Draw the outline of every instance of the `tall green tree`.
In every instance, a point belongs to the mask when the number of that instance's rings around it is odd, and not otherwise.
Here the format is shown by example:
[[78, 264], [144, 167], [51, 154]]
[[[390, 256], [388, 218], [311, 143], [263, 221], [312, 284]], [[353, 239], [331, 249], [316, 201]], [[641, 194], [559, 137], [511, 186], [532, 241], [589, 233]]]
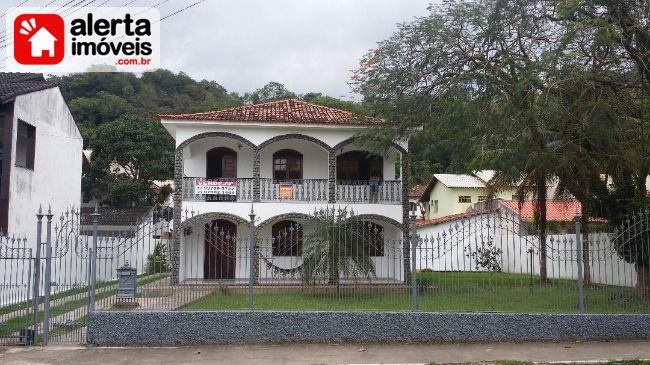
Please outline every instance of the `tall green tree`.
[[[548, 152], [545, 121], [537, 115], [536, 100], [554, 81], [548, 79], [549, 71], [564, 61], [564, 49], [566, 45], [561, 38], [561, 27], [545, 16], [553, 11], [544, 1], [477, 0], [469, 2], [448, 2], [438, 7], [432, 7], [429, 15], [400, 26], [396, 33], [364, 58], [355, 77], [357, 90], [364, 95], [364, 100], [383, 112], [394, 122], [392, 136], [403, 137], [416, 131], [428, 120], [447, 117], [450, 108], [436, 108], [438, 101], [454, 89], [466, 90], [482, 115], [479, 119], [481, 134], [464, 143], [473, 143], [476, 149], [475, 164], [485, 167], [501, 166], [504, 179], [509, 178], [512, 182], [522, 180], [535, 193], [540, 243], [546, 240], [546, 194], [548, 182], [554, 174], [554, 164], [548, 160]], [[546, 280], [546, 261], [545, 244], [540, 244], [540, 269], [542, 279]]]
[[285, 85], [278, 82], [273, 81], [260, 88], [249, 94], [248, 93], [244, 95], [244, 99], [248, 102], [253, 104], [257, 104], [280, 100], [287, 99], [297, 98], [297, 95], [293, 92], [288, 90]]
[[100, 126], [97, 131], [97, 136], [92, 143], [91, 170], [84, 178], [85, 191], [88, 198], [93, 197], [103, 199], [103, 203], [116, 207], [124, 207], [146, 205], [153, 205], [164, 201], [171, 192], [169, 188], [158, 188], [152, 183], [156, 180], [166, 180], [172, 178], [173, 164], [173, 142], [171, 138], [161, 126], [152, 120], [132, 115], [126, 115], [114, 121]]

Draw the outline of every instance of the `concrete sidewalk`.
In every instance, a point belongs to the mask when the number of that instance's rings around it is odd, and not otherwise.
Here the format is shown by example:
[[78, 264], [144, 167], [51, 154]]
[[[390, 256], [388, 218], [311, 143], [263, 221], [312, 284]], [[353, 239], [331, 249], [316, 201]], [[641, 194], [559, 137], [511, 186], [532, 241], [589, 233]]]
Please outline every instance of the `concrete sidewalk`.
[[623, 342], [553, 343], [526, 343], [456, 344], [370, 344], [366, 345], [338, 344], [293, 344], [271, 345], [211, 345], [186, 347], [144, 348], [112, 348], [69, 346], [29, 347], [0, 347], [0, 363], [4, 365], [17, 364], [161, 364], [305, 364], [407, 364], [488, 362], [502, 360], [516, 360], [530, 362], [599, 362], [618, 359], [650, 359], [650, 341], [629, 341]]

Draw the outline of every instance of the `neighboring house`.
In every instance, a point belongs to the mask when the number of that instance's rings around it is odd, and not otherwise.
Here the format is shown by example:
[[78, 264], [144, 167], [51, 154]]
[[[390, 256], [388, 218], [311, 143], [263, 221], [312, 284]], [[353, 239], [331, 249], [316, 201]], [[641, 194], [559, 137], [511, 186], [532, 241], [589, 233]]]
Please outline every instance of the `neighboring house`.
[[[487, 200], [490, 195], [492, 185], [497, 172], [493, 170], [480, 170], [467, 174], [434, 174], [422, 193], [419, 201], [424, 205], [424, 219], [435, 219], [466, 212], [476, 204]], [[492, 199], [505, 201], [510, 200], [518, 200], [517, 192], [518, 185], [500, 187], [493, 195]], [[573, 196], [566, 193], [558, 194], [558, 184], [559, 180], [556, 178], [549, 181], [547, 192], [548, 200], [574, 200]], [[529, 200], [533, 197], [532, 192], [527, 192], [525, 198]]]
[[412, 215], [414, 212], [418, 219], [424, 218], [425, 212], [425, 204], [419, 201], [426, 189], [427, 185], [425, 184], [420, 184], [414, 186], [409, 189], [408, 197], [409, 201], [409, 209]]
[[[327, 208], [347, 208], [354, 211], [355, 218], [365, 222], [377, 239], [376, 251], [371, 254], [376, 270], [377, 279], [397, 281], [403, 280], [402, 238], [409, 233], [404, 229], [409, 212], [405, 171], [396, 171], [396, 163], [406, 158], [407, 146], [405, 142], [394, 143], [383, 156], [370, 154], [355, 142], [354, 136], [366, 128], [385, 122], [377, 119], [361, 117], [349, 112], [291, 99], [212, 112], [158, 116], [161, 123], [176, 141], [174, 223], [176, 239], [172, 252], [172, 280], [245, 280], [249, 275], [248, 253], [244, 240], [249, 234], [249, 214], [253, 208], [256, 215], [254, 235], [260, 240], [271, 239], [273, 247], [259, 247], [259, 260], [255, 260], [255, 274], [260, 282], [271, 281], [282, 275], [295, 275], [301, 265], [302, 225], [307, 217], [316, 210]], [[285, 235], [291, 231], [297, 239], [287, 242], [276, 238]]]
[[65, 101], [56, 85], [46, 81], [41, 74], [19, 73], [0, 73], [0, 230], [18, 236], [26, 236], [34, 246], [36, 227], [36, 214], [40, 205], [46, 212], [50, 205], [54, 213], [58, 214], [72, 207], [79, 207], [80, 199], [82, 168], [82, 138]]
[[[434, 174], [422, 194], [420, 201], [425, 204], [425, 219], [435, 219], [451, 215], [464, 213], [476, 203], [487, 200], [489, 195], [488, 182], [493, 178], [494, 174], [487, 171], [480, 171], [471, 175], [467, 174]], [[511, 188], [502, 189], [496, 193], [495, 198], [500, 199], [512, 199], [516, 193], [516, 187]]]

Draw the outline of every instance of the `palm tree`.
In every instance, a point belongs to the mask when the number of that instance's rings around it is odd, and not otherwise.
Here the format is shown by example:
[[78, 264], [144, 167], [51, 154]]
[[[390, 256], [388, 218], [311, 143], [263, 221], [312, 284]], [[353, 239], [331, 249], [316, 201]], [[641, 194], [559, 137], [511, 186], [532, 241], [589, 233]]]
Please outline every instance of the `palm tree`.
[[303, 260], [303, 281], [307, 283], [314, 283], [320, 279], [327, 279], [328, 285], [337, 285], [337, 294], [341, 276], [348, 278], [371, 277], [375, 275], [375, 267], [371, 257], [379, 240], [383, 240], [378, 232], [376, 225], [357, 219], [352, 212], [345, 208], [328, 207], [317, 210], [304, 223], [304, 234], [302, 250]]

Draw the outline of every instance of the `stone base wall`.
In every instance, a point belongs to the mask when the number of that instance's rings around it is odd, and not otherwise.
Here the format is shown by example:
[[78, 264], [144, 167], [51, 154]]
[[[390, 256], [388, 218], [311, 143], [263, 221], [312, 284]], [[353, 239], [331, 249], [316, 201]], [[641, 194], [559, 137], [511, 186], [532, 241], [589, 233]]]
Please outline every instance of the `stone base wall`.
[[619, 315], [538, 314], [385, 312], [96, 312], [89, 316], [87, 339], [89, 343], [105, 346], [171, 345], [244, 343], [331, 342], [452, 342], [515, 341], [599, 340], [650, 339], [650, 315], [623, 314]]

